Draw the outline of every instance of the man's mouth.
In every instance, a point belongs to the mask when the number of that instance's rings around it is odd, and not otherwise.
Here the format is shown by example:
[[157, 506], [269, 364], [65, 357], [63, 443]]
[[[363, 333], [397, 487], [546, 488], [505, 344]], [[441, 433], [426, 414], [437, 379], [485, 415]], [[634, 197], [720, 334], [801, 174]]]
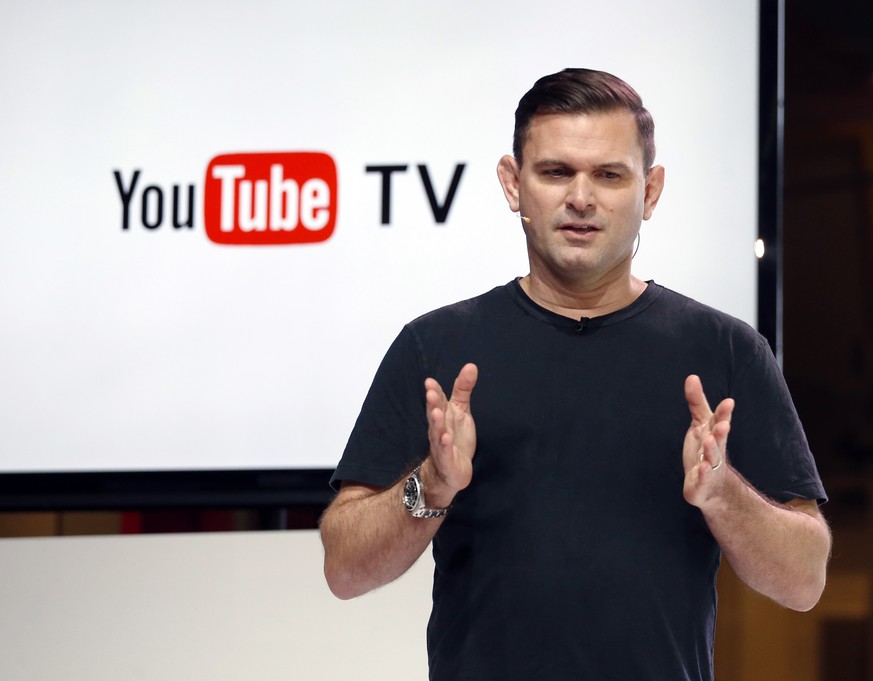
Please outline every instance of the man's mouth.
[[598, 228], [590, 225], [574, 225], [561, 225], [560, 230], [564, 231], [568, 231], [576, 233], [587, 233], [591, 232], [598, 231]]

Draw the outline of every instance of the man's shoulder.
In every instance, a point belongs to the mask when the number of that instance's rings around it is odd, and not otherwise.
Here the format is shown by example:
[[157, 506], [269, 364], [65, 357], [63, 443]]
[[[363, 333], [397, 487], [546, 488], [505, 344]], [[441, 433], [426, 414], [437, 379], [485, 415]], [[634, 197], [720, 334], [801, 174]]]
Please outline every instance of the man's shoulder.
[[410, 322], [408, 326], [415, 328], [419, 328], [445, 324], [458, 323], [464, 321], [475, 321], [488, 318], [506, 308], [511, 301], [511, 289], [515, 282], [509, 283], [497, 286], [484, 293], [440, 307], [421, 315]]
[[765, 345], [766, 341], [760, 333], [748, 323], [726, 312], [671, 289], [651, 282], [658, 289], [657, 304], [652, 306], [656, 324], [667, 324], [677, 326], [683, 332], [701, 334], [709, 332], [724, 338], [729, 338], [754, 345]]
[[697, 320], [706, 319], [712, 320], [720, 324], [727, 326], [754, 330], [748, 323], [729, 313], [662, 285], [651, 282], [659, 291], [658, 302], [667, 309], [674, 311], [685, 317]]

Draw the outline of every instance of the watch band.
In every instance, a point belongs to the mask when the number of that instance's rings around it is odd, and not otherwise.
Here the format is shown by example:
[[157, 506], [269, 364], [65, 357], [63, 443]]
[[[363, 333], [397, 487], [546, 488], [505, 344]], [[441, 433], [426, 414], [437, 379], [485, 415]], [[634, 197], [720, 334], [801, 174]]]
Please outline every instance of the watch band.
[[435, 509], [427, 508], [422, 481], [419, 472], [420, 464], [412, 472], [406, 482], [404, 489], [403, 500], [407, 510], [413, 517], [426, 519], [442, 517], [447, 514], [451, 506], [444, 508]]

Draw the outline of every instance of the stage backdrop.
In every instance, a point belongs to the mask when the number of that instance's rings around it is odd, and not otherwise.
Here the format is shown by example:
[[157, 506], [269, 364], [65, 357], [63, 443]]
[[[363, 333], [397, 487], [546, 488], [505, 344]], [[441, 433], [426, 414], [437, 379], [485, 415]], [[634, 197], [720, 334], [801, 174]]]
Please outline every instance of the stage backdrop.
[[666, 190], [652, 220], [643, 227], [636, 272], [752, 322], [755, 318], [758, 4], [752, 0], [731, 3], [623, 0], [603, 4], [556, 1], [540, 7], [512, 0], [469, 2], [176, 2], [124, 3], [97, 1], [6, 2], [0, 9], [0, 352], [0, 472], [325, 468], [335, 466], [378, 362], [403, 323], [437, 306], [478, 294], [528, 271], [521, 226], [504, 201], [494, 170], [500, 156], [510, 151], [514, 106], [537, 77], [572, 65], [608, 70], [633, 83], [656, 118], [658, 162], [666, 166]]

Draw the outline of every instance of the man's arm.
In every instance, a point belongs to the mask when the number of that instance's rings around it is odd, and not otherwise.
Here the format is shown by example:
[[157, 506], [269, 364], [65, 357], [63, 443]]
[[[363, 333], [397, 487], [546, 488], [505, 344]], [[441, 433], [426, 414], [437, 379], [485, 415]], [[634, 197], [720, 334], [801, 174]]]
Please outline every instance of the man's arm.
[[[346, 599], [355, 597], [392, 581], [407, 571], [424, 551], [443, 522], [444, 517], [425, 519], [411, 517], [401, 502], [405, 478], [385, 490], [361, 484], [345, 483], [321, 520], [320, 529], [325, 552], [324, 572], [329, 586], [336, 596]], [[431, 378], [424, 382], [430, 453], [422, 464], [420, 472], [428, 506], [438, 508], [449, 506], [457, 492], [469, 485], [472, 477], [472, 461], [476, 444], [475, 426], [470, 409], [470, 397], [478, 376], [477, 366], [466, 364], [455, 381], [451, 399], [447, 398], [438, 382]]]
[[786, 607], [802, 611], [810, 610], [818, 601], [824, 588], [831, 543], [830, 531], [814, 500], [797, 499], [783, 505], [768, 499], [750, 485], [726, 460], [727, 441], [734, 404], [732, 399], [723, 400], [712, 413], [698, 376], [689, 376], [684, 387], [691, 415], [691, 425], [684, 441], [683, 456], [685, 471], [684, 495], [687, 501], [701, 510], [709, 528], [737, 576], [749, 586]]

